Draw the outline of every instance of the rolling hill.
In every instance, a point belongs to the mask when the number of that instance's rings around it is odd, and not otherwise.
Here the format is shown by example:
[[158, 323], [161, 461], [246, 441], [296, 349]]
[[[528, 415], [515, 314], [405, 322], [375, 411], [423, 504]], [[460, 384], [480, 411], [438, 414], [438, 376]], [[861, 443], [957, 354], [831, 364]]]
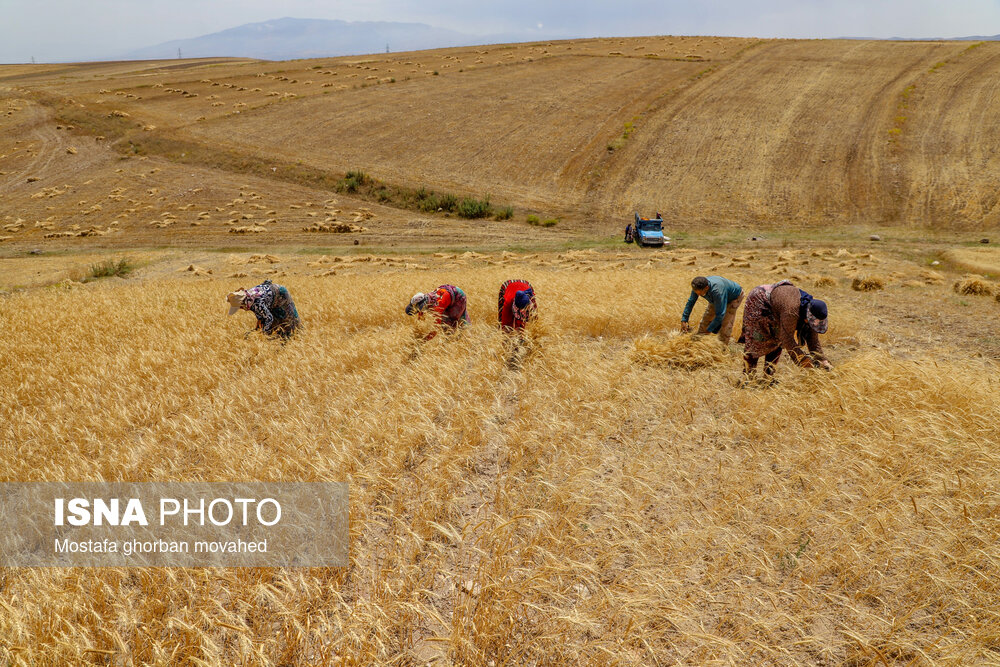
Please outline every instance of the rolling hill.
[[[47, 234], [118, 228], [100, 237], [205, 244], [234, 226], [256, 227], [254, 239], [300, 243], [351, 243], [356, 237], [311, 234], [308, 225], [349, 211], [369, 221], [361, 240], [372, 243], [435, 244], [605, 236], [619, 229], [633, 210], [664, 213], [672, 228], [885, 225], [956, 230], [996, 228], [999, 217], [994, 179], [999, 139], [990, 116], [998, 93], [1000, 45], [990, 42], [815, 41], [660, 37], [516, 44], [273, 63], [242, 58], [4, 67], [0, 71], [0, 180], [4, 223], [21, 225], [3, 233], [8, 244], [35, 243]], [[437, 195], [483, 199], [514, 214], [511, 220], [469, 221], [414, 203], [431, 190]], [[362, 170], [375, 184], [363, 192], [337, 191], [344, 172]], [[259, 213], [228, 204], [248, 190], [266, 194]], [[559, 219], [558, 227], [542, 229], [523, 224], [528, 214]], [[51, 243], [85, 243], [66, 236], [50, 236]], [[321, 213], [306, 206], [334, 200]]]

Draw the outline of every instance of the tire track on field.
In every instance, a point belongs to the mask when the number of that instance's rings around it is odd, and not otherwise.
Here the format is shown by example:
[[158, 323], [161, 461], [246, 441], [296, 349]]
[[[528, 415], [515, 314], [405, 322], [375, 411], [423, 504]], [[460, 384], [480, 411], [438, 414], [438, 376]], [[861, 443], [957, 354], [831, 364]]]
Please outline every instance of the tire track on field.
[[[56, 129], [54, 120], [50, 111], [34, 102], [27, 101], [24, 111], [30, 110], [30, 116], [22, 122], [20, 127], [30, 130], [30, 134], [22, 139], [26, 141], [38, 142], [37, 150], [31, 155], [31, 159], [22, 167], [7, 174], [4, 181], [0, 183], [0, 192], [7, 193], [25, 187], [24, 178], [33, 177], [51, 180], [61, 175], [61, 170], [51, 168], [58, 158], [66, 154], [69, 158], [67, 151], [71, 144], [66, 134]], [[95, 162], [93, 156], [82, 152], [72, 156], [77, 162], [69, 170], [81, 170], [91, 168]]]
[[848, 194], [854, 220], [859, 221], [875, 219], [879, 223], [901, 221], [907, 214], [914, 185], [912, 177], [907, 177], [897, 144], [885, 138], [891, 126], [890, 119], [899, 112], [898, 104], [907, 85], [917, 86], [928, 74], [928, 65], [940, 57], [936, 54], [943, 45], [929, 45], [928, 49], [879, 89], [866, 106], [862, 124], [857, 133], [858, 139], [854, 142], [845, 167]]
[[[906, 165], [912, 173], [909, 183], [911, 190], [921, 193], [919, 198], [911, 197], [906, 215], [930, 220], [940, 214], [954, 213], [954, 207], [940, 201], [941, 191], [939, 187], [940, 175], [955, 172], [954, 163], [943, 159], [957, 154], [961, 161], [961, 174], [970, 197], [974, 197], [981, 213], [980, 221], [997, 207], [997, 194], [991, 183], [983, 183], [982, 170], [988, 169], [990, 160], [997, 147], [993, 129], [992, 114], [1000, 87], [996, 74], [1000, 68], [1000, 52], [988, 53], [984, 49], [985, 56], [964, 69], [944, 89], [935, 107], [928, 109], [929, 115], [918, 119], [924, 126], [918, 137], [917, 148], [905, 153]], [[956, 64], [960, 67], [967, 62], [966, 56], [971, 49], [983, 49], [974, 45], [953, 56], [936, 76], [942, 76]], [[940, 186], [955, 188], [957, 184], [944, 182]], [[927, 72], [915, 84], [927, 78]], [[927, 88], [928, 94], [935, 89]], [[974, 182], [978, 175], [980, 182]]]
[[[659, 154], [658, 147], [667, 142], [674, 133], [673, 124], [686, 115], [699, 116], [711, 105], [707, 103], [719, 95], [719, 88], [733, 70], [768, 70], [772, 65], [771, 58], [774, 51], [785, 47], [780, 41], [750, 45], [731, 59], [706, 72], [694, 75], [679, 85], [662, 91], [648, 105], [643, 125], [637, 136], [628, 141], [624, 149], [605, 156], [594, 170], [601, 173], [588, 184], [588, 206], [607, 214], [628, 210], [638, 205], [629, 191], [633, 184], [649, 180], [647, 159], [649, 154]], [[664, 205], [662, 210], [667, 210], [669, 205]]]

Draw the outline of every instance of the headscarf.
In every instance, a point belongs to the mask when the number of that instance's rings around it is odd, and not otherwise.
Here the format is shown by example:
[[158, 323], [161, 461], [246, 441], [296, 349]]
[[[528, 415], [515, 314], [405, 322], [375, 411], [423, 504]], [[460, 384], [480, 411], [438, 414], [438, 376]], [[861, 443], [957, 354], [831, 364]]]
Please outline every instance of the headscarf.
[[404, 312], [408, 315], [413, 315], [414, 313], [421, 312], [427, 307], [431, 300], [430, 296], [424, 293], [418, 292], [411, 299]]
[[528, 290], [521, 290], [516, 292], [512, 304], [512, 313], [515, 320], [520, 321], [527, 321], [530, 317], [532, 306], [532, 300], [534, 296], [533, 289], [529, 288]]
[[806, 320], [809, 325], [816, 333], [821, 334], [826, 333], [828, 325], [827, 316], [828, 318], [828, 310], [826, 304], [822, 300], [813, 299], [809, 305], [806, 315]]
[[799, 321], [801, 327], [807, 326], [818, 334], [824, 334], [827, 330], [827, 319], [828, 311], [825, 302], [816, 299], [805, 291], [800, 289], [800, 298]]

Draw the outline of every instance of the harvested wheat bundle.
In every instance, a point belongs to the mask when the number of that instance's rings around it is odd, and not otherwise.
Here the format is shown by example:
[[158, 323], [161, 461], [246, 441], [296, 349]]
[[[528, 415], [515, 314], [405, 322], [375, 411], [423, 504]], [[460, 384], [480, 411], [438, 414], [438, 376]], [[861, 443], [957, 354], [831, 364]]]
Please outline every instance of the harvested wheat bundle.
[[192, 273], [197, 276], [205, 276], [213, 274], [213, 270], [202, 267], [197, 266], [192, 263], [185, 268], [179, 270], [183, 272], [188, 272]]
[[813, 285], [816, 287], [833, 287], [837, 285], [837, 281], [833, 278], [828, 276], [817, 276], [813, 281]]
[[875, 291], [884, 289], [886, 282], [884, 278], [876, 275], [859, 275], [854, 278], [851, 285], [853, 290], [858, 291]]
[[980, 276], [970, 275], [954, 283], [953, 288], [955, 292], [963, 295], [992, 296], [994, 292], [993, 285]]
[[264, 263], [273, 264], [281, 261], [279, 257], [271, 254], [253, 254], [244, 262], [248, 264], [255, 263]]
[[320, 233], [358, 233], [366, 231], [366, 228], [359, 225], [346, 223], [338, 223], [331, 220], [326, 222], [318, 222], [306, 227], [302, 227], [302, 231]]
[[944, 280], [944, 276], [938, 272], [930, 270], [925, 270], [920, 272], [919, 277], [921, 279], [927, 284], [941, 284]]
[[633, 362], [644, 365], [674, 367], [690, 370], [702, 367], [715, 366], [725, 363], [728, 359], [726, 351], [716, 337], [676, 334], [669, 337], [658, 339], [645, 336], [636, 340], [630, 356]]

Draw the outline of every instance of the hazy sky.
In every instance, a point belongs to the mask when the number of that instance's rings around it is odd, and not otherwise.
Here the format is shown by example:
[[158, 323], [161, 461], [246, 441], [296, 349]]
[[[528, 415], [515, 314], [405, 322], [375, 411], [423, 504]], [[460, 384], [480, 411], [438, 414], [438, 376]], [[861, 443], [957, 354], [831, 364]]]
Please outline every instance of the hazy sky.
[[48, 62], [110, 57], [130, 50], [176, 39], [189, 38], [248, 23], [284, 17], [419, 22], [475, 34], [523, 33], [525, 40], [534, 35], [573, 37], [679, 34], [776, 37], [946, 37], [1000, 34], [1000, 0], [657, 0], [585, 0], [571, 1], [533, 0], [283, 0], [0, 0], [0, 62]]

